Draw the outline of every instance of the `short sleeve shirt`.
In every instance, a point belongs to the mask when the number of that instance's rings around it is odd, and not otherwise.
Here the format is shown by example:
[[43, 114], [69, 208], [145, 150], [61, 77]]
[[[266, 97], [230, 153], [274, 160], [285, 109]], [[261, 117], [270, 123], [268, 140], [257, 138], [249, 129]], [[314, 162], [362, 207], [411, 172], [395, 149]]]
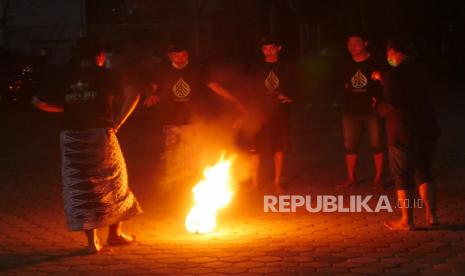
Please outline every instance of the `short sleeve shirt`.
[[205, 73], [201, 72], [200, 68], [190, 64], [181, 70], [173, 67], [174, 66], [164, 64], [154, 70], [150, 80], [158, 86], [157, 94], [160, 99], [159, 107], [161, 112], [162, 120], [165, 125], [181, 125], [193, 123], [202, 111], [205, 105], [207, 90], [207, 78]]
[[256, 92], [253, 96], [259, 107], [268, 110], [273, 110], [279, 108], [281, 105], [277, 98], [278, 94], [282, 94], [290, 97], [293, 91], [292, 80], [288, 65], [287, 67], [281, 62], [270, 63], [262, 62], [252, 67], [251, 71], [254, 79], [254, 89]]
[[72, 73], [58, 77], [52, 84], [47, 86], [47, 90], [39, 93], [39, 99], [60, 105], [64, 107], [64, 116], [63, 129], [81, 130], [104, 127], [111, 127], [113, 120], [112, 104], [111, 97], [122, 93], [119, 74], [114, 71], [101, 68], [82, 68]]
[[366, 114], [373, 113], [373, 98], [379, 98], [382, 94], [382, 89], [379, 81], [372, 80], [371, 76], [374, 71], [380, 71], [382, 66], [380, 61], [370, 56], [369, 58], [361, 62], [356, 62], [352, 60], [348, 61], [344, 69], [343, 80], [346, 86], [345, 97], [345, 112], [352, 114]]

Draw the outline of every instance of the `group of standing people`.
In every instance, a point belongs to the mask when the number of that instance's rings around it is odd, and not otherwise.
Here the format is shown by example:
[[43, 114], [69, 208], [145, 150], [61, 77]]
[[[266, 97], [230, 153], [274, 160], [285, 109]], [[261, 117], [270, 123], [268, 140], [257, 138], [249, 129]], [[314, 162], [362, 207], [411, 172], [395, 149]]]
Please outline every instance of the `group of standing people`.
[[[151, 73], [152, 78], [149, 77], [150, 89], [144, 105], [149, 108], [160, 103], [160, 116], [162, 120], [165, 151], [165, 180], [162, 185], [174, 188], [176, 180], [186, 180], [186, 175], [196, 175], [199, 169], [196, 151], [202, 142], [201, 131], [199, 125], [208, 106], [206, 91], [210, 91], [234, 106], [244, 121], [257, 121], [257, 126], [254, 130], [241, 132], [242, 147], [251, 154], [251, 176], [252, 188], [259, 188], [259, 178], [260, 156], [271, 153], [274, 157], [275, 174], [273, 187], [277, 190], [282, 190], [281, 181], [284, 153], [289, 148], [289, 122], [287, 105], [292, 102], [289, 86], [288, 72], [284, 67], [279, 56], [282, 46], [275, 37], [270, 36], [262, 39], [261, 43], [262, 61], [247, 70], [250, 75], [252, 95], [246, 97], [255, 99], [246, 104], [234, 93], [229, 91], [230, 87], [222, 84], [190, 62], [188, 48], [182, 43], [169, 44], [167, 52], [170, 64], [162, 64]], [[175, 175], [179, 179], [172, 179]]]
[[[56, 76], [48, 87], [31, 100], [33, 105], [39, 109], [47, 112], [64, 113], [64, 120], [60, 140], [61, 147], [63, 194], [67, 221], [69, 229], [74, 231], [83, 230], [88, 237], [88, 253], [97, 253], [103, 248], [97, 234], [97, 228], [109, 225], [108, 245], [120, 245], [132, 243], [135, 238], [122, 232], [122, 222], [142, 212], [137, 201], [129, 187], [126, 164], [116, 137], [116, 133], [137, 106], [141, 94], [138, 90], [141, 86], [148, 87], [143, 105], [148, 108], [159, 104], [163, 128], [164, 144], [165, 178], [160, 185], [174, 187], [199, 172], [196, 157], [202, 134], [198, 126], [207, 107], [208, 90], [231, 104], [246, 118], [250, 114], [246, 107], [229, 91], [217, 81], [210, 79], [203, 69], [190, 62], [189, 49], [182, 43], [170, 43], [166, 51], [169, 63], [163, 64], [144, 75], [142, 86], [134, 75], [123, 76], [108, 66], [109, 60], [101, 46], [91, 41], [84, 40], [77, 54], [77, 63], [73, 70], [64, 76]], [[288, 121], [286, 109], [281, 106], [291, 103], [292, 99], [283, 91], [285, 70], [281, 68], [279, 54], [281, 47], [277, 40], [270, 38], [262, 41], [263, 64], [254, 69], [259, 84], [255, 86], [260, 107], [266, 109], [266, 116], [262, 119], [263, 126], [247, 137], [246, 148], [252, 155], [253, 162], [252, 183], [258, 188], [258, 170], [261, 154], [272, 151], [274, 155], [276, 174], [274, 184], [277, 189], [281, 188], [280, 183], [284, 154], [288, 146]], [[124, 99], [119, 111], [113, 111], [115, 97], [120, 97]], [[51, 91], [59, 91], [57, 95], [52, 95]]]
[[412, 45], [409, 40], [401, 37], [389, 39], [386, 46], [387, 67], [377, 60], [367, 51], [368, 41], [364, 35], [359, 33], [353, 33], [348, 38], [348, 49], [352, 57], [351, 65], [346, 69], [345, 82], [345, 106], [343, 118], [343, 133], [346, 152], [346, 163], [348, 178], [340, 187], [347, 188], [357, 184], [356, 167], [362, 134], [367, 130], [373, 154], [375, 173], [373, 184], [374, 189], [382, 188], [382, 180], [384, 161], [385, 144], [387, 144], [390, 171], [397, 191], [397, 200], [402, 213], [401, 220], [385, 222], [386, 227], [393, 230], [409, 230], [414, 228], [413, 213], [415, 192], [415, 183], [418, 187], [419, 194], [424, 204], [427, 224], [432, 225], [438, 225], [438, 220], [436, 212], [435, 183], [433, 176], [433, 158], [437, 140], [440, 134], [438, 123], [431, 99], [427, 72], [414, 58], [412, 54]]
[[[83, 230], [88, 237], [88, 253], [98, 253], [102, 248], [96, 229], [103, 226], [109, 226], [108, 245], [120, 245], [132, 243], [135, 238], [122, 232], [122, 222], [142, 212], [136, 199], [129, 187], [126, 165], [115, 134], [134, 110], [140, 99], [138, 85], [133, 85], [132, 80], [121, 76], [114, 70], [107, 68], [108, 59], [102, 48], [88, 45], [80, 48], [77, 66], [68, 75], [54, 79], [54, 86], [46, 89], [60, 91], [57, 97], [39, 93], [33, 100], [33, 104], [45, 112], [64, 112], [63, 129], [60, 136], [62, 165], [63, 194], [68, 225], [71, 230]], [[420, 194], [426, 206], [427, 222], [432, 225], [438, 223], [436, 215], [432, 171], [432, 161], [435, 141], [439, 133], [434, 112], [422, 70], [413, 60], [402, 42], [391, 40], [387, 46], [387, 58], [390, 68], [386, 68], [367, 51], [368, 42], [363, 35], [353, 34], [348, 37], [348, 49], [353, 59], [344, 76], [345, 96], [345, 106], [343, 118], [343, 131], [348, 179], [340, 186], [347, 188], [356, 184], [356, 165], [363, 131], [368, 130], [375, 166], [374, 188], [381, 188], [384, 157], [383, 116], [385, 119], [390, 166], [397, 189], [398, 198], [402, 208], [402, 220], [384, 223], [389, 229], [408, 230], [413, 228], [413, 212], [407, 200], [412, 199], [416, 173]], [[253, 119], [248, 106], [226, 87], [207, 76], [201, 68], [190, 62], [189, 51], [184, 44], [172, 43], [167, 47], [167, 56], [169, 61], [144, 77], [148, 88], [143, 105], [148, 108], [159, 104], [163, 124], [165, 171], [171, 182], [164, 181], [163, 185], [169, 186], [197, 172], [195, 156], [199, 140], [191, 138], [202, 135], [197, 127], [205, 108], [205, 100], [209, 91], [233, 105], [245, 121]], [[250, 135], [245, 135], [244, 145], [251, 156], [252, 163], [251, 182], [253, 187], [258, 188], [261, 155], [272, 153], [274, 161], [274, 177], [273, 186], [278, 193], [283, 192], [281, 177], [285, 153], [289, 147], [289, 104], [293, 102], [292, 91], [295, 77], [280, 59], [281, 43], [274, 37], [266, 37], [261, 42], [262, 61], [254, 66], [248, 73], [254, 76], [253, 94], [247, 96], [258, 100], [258, 107], [264, 114], [259, 127]], [[124, 99], [120, 109], [116, 113], [113, 109], [114, 98], [119, 96]]]

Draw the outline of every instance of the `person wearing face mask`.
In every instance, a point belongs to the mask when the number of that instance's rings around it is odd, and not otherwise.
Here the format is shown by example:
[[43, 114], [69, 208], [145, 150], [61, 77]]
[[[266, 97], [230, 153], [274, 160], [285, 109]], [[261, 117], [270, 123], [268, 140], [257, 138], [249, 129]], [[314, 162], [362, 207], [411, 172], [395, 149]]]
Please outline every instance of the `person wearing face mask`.
[[386, 117], [386, 129], [389, 151], [389, 163], [392, 175], [396, 186], [398, 202], [402, 215], [400, 220], [385, 222], [385, 226], [392, 230], [410, 230], [414, 228], [413, 208], [415, 183], [418, 188], [420, 197], [424, 204], [427, 224], [432, 225], [438, 225], [438, 220], [436, 211], [435, 188], [435, 183], [432, 171], [434, 153], [440, 132], [434, 108], [432, 103], [426, 70], [421, 64], [416, 61], [412, 55], [412, 43], [403, 37], [390, 39], [387, 44], [387, 58], [390, 68], [383, 73], [383, 100], [376, 104], [376, 108], [380, 115]]

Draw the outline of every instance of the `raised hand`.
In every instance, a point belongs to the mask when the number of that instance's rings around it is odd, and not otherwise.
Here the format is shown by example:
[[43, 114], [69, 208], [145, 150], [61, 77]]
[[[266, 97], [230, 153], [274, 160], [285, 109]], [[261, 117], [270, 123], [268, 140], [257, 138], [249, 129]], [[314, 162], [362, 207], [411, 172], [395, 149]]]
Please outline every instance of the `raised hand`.
[[150, 107], [160, 102], [160, 98], [156, 95], [154, 94], [149, 95], [145, 100], [144, 103], [145, 108], [146, 107]]
[[292, 99], [282, 94], [278, 94], [277, 97], [278, 101], [281, 103], [292, 103], [293, 101]]

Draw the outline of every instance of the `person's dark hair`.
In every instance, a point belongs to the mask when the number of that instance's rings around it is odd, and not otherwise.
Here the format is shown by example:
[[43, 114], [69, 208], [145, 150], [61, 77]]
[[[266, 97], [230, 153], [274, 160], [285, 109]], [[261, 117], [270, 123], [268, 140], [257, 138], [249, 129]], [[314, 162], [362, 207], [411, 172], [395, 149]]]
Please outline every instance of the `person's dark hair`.
[[405, 54], [410, 55], [414, 54], [415, 47], [415, 43], [410, 39], [404, 36], [393, 36], [387, 40], [387, 47], [393, 49], [397, 52], [401, 52]]
[[274, 44], [272, 45], [282, 46], [281, 41], [278, 37], [277, 35], [273, 34], [269, 34], [261, 37], [259, 41], [260, 43], [260, 45], [269, 45]]
[[167, 43], [166, 47], [166, 51], [167, 53], [185, 51], [189, 51], [187, 44], [184, 40], [178, 39], [174, 39]]
[[364, 31], [360, 30], [352, 30], [348, 32], [347, 31], [346, 37], [347, 39], [351, 37], [358, 37], [362, 39], [364, 41], [368, 41], [368, 36]]

